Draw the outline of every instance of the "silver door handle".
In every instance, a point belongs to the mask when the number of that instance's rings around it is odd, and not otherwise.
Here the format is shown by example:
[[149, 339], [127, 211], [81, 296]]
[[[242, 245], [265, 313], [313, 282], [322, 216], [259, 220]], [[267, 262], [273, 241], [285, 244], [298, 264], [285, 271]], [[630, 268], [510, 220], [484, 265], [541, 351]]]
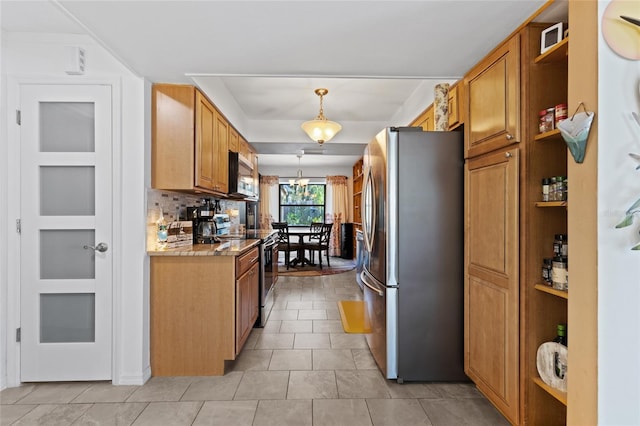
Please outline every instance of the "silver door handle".
[[384, 292], [376, 288], [375, 288], [368, 283], [365, 274], [364, 270], [362, 273], [361, 271], [361, 278], [363, 282], [363, 284], [371, 290], [378, 294], [378, 296], [382, 297], [384, 296]]
[[106, 243], [100, 242], [102, 243], [98, 243], [94, 248], [94, 246], [84, 245], [83, 248], [86, 249], [91, 249], [95, 251], [103, 253], [107, 251], [108, 250], [108, 246]]

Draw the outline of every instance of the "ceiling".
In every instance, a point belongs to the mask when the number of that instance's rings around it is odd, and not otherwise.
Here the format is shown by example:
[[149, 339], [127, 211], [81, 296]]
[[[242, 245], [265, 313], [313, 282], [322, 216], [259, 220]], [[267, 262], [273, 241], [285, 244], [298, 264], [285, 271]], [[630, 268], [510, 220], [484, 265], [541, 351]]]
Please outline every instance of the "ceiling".
[[[432, 102], [434, 84], [457, 81], [477, 62], [544, 4], [545, 0], [512, 0], [342, 1], [153, 1], [19, 1], [1, 0], [2, 30], [16, 32], [89, 34], [135, 73], [154, 82], [173, 82], [197, 84], [259, 152], [261, 165], [297, 165], [296, 152], [300, 149], [317, 153], [304, 162], [308, 165], [351, 166], [362, 152], [362, 146], [385, 126], [406, 125]], [[324, 101], [324, 112], [328, 119], [342, 123], [343, 131], [321, 147], [311, 142], [300, 128], [300, 124], [318, 115], [319, 99], [312, 90], [324, 86], [330, 90]], [[544, 12], [552, 15], [553, 7]]]

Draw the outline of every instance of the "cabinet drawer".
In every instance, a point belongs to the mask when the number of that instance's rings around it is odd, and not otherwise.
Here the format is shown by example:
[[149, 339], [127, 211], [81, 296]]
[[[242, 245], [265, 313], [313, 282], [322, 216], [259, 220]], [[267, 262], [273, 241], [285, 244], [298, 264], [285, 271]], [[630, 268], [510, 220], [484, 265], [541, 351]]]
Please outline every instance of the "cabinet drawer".
[[238, 256], [236, 260], [236, 277], [240, 277], [243, 274], [250, 268], [252, 264], [258, 261], [259, 257], [259, 251], [257, 246], [244, 253]]

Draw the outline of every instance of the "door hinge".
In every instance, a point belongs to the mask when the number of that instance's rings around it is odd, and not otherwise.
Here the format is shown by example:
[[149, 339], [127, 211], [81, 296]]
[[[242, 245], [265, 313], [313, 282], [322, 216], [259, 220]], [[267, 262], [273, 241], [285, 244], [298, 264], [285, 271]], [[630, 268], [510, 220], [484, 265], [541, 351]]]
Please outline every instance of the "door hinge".
[[19, 234], [21, 234], [21, 219], [16, 219], [16, 232]]
[[16, 342], [21, 342], [21, 328], [17, 328], [16, 331]]
[[21, 110], [16, 110], [16, 123], [19, 125], [21, 125]]

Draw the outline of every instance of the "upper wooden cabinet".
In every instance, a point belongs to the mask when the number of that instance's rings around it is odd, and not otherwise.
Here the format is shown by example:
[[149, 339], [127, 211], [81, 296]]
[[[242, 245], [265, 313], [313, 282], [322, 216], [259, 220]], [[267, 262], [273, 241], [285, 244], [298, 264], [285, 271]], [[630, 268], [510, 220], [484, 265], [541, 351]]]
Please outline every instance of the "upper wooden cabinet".
[[464, 103], [462, 95], [463, 89], [463, 83], [459, 82], [450, 87], [448, 94], [448, 120], [449, 130], [456, 128], [464, 122], [463, 117], [463, 111], [462, 104]]
[[434, 110], [432, 103], [411, 125], [417, 127], [422, 127], [424, 131], [434, 131]]
[[215, 174], [214, 191], [226, 194], [228, 193], [228, 161], [229, 155], [228, 142], [228, 138], [230, 126], [224, 117], [218, 112], [215, 117], [214, 130], [216, 137], [214, 141], [215, 151], [214, 149]]
[[465, 158], [473, 157], [520, 141], [520, 36], [517, 34], [508, 40], [473, 68], [464, 78], [466, 93]]
[[152, 169], [151, 184], [153, 188], [179, 191], [202, 192], [223, 195], [227, 193], [228, 183], [228, 135], [229, 125], [224, 117], [205, 96], [191, 85], [154, 84], [152, 91]]
[[228, 139], [229, 147], [229, 151], [236, 152], [238, 152], [239, 140], [239, 135], [238, 133], [233, 127], [229, 126], [229, 132]]

